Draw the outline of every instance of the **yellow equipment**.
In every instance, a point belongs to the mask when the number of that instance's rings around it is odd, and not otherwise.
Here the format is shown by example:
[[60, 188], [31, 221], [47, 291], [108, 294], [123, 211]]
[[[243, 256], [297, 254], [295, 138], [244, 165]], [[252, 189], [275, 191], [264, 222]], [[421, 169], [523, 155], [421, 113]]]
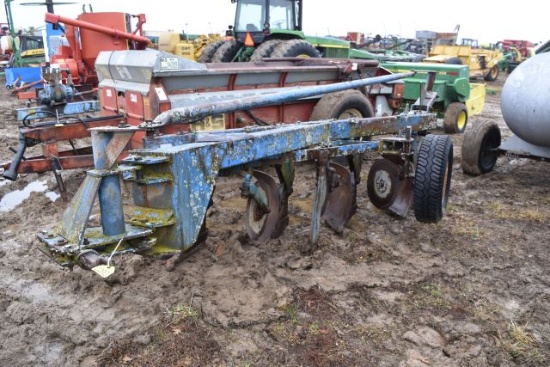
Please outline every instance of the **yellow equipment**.
[[487, 81], [493, 81], [497, 79], [499, 74], [499, 63], [504, 57], [503, 53], [498, 49], [482, 48], [478, 46], [477, 40], [469, 39], [463, 39], [461, 45], [437, 45], [429, 52], [427, 57], [422, 62], [435, 63], [460, 64], [468, 65], [470, 70], [470, 78], [475, 79], [481, 77]]
[[202, 53], [204, 48], [209, 44], [224, 39], [221, 35], [217, 34], [199, 35], [189, 35], [170, 32], [164, 32], [159, 35], [158, 46], [159, 50], [172, 53], [178, 56], [184, 57], [191, 60], [196, 61], [198, 60]]

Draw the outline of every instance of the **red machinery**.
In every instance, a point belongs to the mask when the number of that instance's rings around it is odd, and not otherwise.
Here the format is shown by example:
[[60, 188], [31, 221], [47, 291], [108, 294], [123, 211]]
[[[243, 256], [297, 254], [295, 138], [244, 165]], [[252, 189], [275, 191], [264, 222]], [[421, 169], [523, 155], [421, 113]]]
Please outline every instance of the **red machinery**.
[[[70, 71], [73, 84], [78, 85], [88, 84], [97, 87], [98, 80], [94, 65], [100, 51], [133, 50], [143, 50], [150, 42], [149, 38], [143, 36], [143, 31], [142, 27], [146, 20], [144, 14], [132, 15], [124, 13], [110, 12], [101, 12], [97, 13], [81, 13], [76, 20], [64, 17], [51, 13], [46, 13], [44, 21], [54, 24], [65, 24], [65, 33], [69, 46], [60, 46], [58, 54], [52, 56], [50, 62]], [[131, 20], [134, 16], [138, 21], [134, 31], [131, 30]]]
[[[89, 128], [124, 125], [136, 126], [149, 123], [159, 114], [175, 108], [222, 101], [236, 101], [246, 97], [271, 93], [280, 89], [292, 89], [305, 86], [330, 84], [367, 77], [392, 74], [379, 66], [376, 60], [353, 60], [306, 58], [286, 59], [260, 63], [231, 63], [201, 64], [156, 50], [136, 51], [109, 51], [99, 53], [96, 63], [99, 80], [100, 117], [76, 119], [66, 123], [54, 121], [27, 124], [20, 129], [19, 145], [12, 161], [0, 164], [4, 170], [3, 177], [14, 181], [19, 173], [36, 173], [53, 171], [63, 193], [63, 186], [59, 172], [65, 169], [93, 167], [91, 147], [61, 151], [58, 142], [90, 137]], [[192, 124], [168, 124], [159, 131], [164, 134], [189, 132], [192, 126], [194, 130], [234, 128], [266, 124], [289, 123], [346, 116], [350, 113], [364, 117], [376, 116], [382, 118], [394, 114], [400, 104], [403, 93], [404, 83], [398, 81], [390, 84], [379, 84], [345, 94], [323, 98], [319, 96], [301, 99], [296, 101], [232, 112], [206, 118]], [[25, 149], [40, 144], [44, 155], [24, 158]], [[131, 141], [132, 148], [138, 148], [146, 129], [134, 135], [135, 140]]]
[[531, 55], [530, 53], [532, 49], [533, 51], [534, 45], [532, 42], [524, 40], [513, 40], [507, 39], [500, 42], [502, 46], [502, 47], [505, 51], [509, 50], [510, 47], [515, 47], [519, 52], [524, 59], [530, 57]]

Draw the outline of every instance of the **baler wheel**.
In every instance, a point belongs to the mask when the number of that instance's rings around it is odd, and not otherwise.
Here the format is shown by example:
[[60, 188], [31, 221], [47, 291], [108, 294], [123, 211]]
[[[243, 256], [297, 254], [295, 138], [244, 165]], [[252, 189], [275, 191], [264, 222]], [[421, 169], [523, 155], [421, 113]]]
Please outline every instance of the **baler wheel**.
[[444, 131], [450, 134], [459, 133], [463, 133], [466, 128], [468, 120], [468, 112], [466, 107], [464, 103], [458, 102], [452, 102], [447, 108], [444, 115]]
[[501, 134], [498, 125], [493, 122], [486, 121], [473, 125], [471, 129], [467, 130], [464, 135], [462, 149], [462, 160], [461, 165], [464, 173], [469, 175], [476, 176], [492, 171], [501, 152], [498, 149], [501, 143]]
[[258, 188], [267, 199], [267, 205], [269, 212], [262, 210], [253, 199], [249, 198], [247, 202], [247, 206], [245, 218], [247, 232], [252, 241], [260, 243], [264, 243], [273, 238], [276, 230], [279, 219], [279, 211], [280, 205], [278, 183], [269, 175], [260, 171], [254, 171], [253, 174], [256, 179], [256, 184]]
[[264, 58], [270, 57], [273, 51], [283, 40], [277, 39], [271, 39], [273, 40], [268, 40], [259, 45], [252, 55], [250, 61], [253, 62], [257, 62], [262, 61], [263, 57]]
[[212, 60], [213, 56], [220, 46], [225, 43], [225, 40], [218, 40], [205, 46], [200, 56], [197, 61], [200, 63], [208, 63], [212, 62]]
[[440, 135], [428, 134], [422, 140], [420, 144], [416, 166], [414, 190], [414, 206], [416, 219], [421, 222], [432, 223], [436, 223], [442, 219], [449, 197], [451, 184], [453, 157], [453, 146], [451, 138], [446, 135]]

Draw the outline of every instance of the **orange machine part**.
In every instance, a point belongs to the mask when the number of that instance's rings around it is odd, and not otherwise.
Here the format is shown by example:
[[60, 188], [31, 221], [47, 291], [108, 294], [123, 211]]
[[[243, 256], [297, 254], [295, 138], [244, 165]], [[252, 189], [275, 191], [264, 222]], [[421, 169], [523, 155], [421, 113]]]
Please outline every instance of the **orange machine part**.
[[[83, 62], [89, 67], [93, 69], [97, 57], [100, 51], [111, 50], [115, 51], [120, 50], [129, 50], [128, 40], [123, 38], [115, 37], [111, 35], [98, 32], [80, 27], [81, 53]], [[124, 13], [114, 12], [100, 12], [98, 13], [83, 13], [79, 15], [77, 19], [83, 21], [118, 30], [131, 33], [131, 28], [128, 15]]]

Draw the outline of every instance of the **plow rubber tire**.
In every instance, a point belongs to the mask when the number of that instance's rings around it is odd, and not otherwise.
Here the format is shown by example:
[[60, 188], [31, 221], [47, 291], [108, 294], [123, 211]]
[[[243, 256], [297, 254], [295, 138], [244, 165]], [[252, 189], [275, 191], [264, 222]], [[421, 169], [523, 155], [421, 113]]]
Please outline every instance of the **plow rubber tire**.
[[305, 40], [297, 39], [293, 39], [291, 40], [283, 41], [274, 49], [271, 55], [272, 58], [297, 57], [301, 57], [305, 58], [312, 57], [321, 57], [321, 53], [312, 45]]
[[205, 46], [200, 56], [197, 61], [200, 63], [210, 63], [214, 54], [217, 50], [225, 41], [223, 40], [219, 40]]
[[461, 155], [462, 159], [461, 165], [464, 173], [473, 176], [477, 176], [492, 171], [500, 154], [497, 149], [501, 143], [501, 134], [498, 125], [493, 122], [485, 121], [473, 125], [471, 129], [467, 130], [464, 135]]
[[271, 39], [273, 40], [268, 40], [259, 45], [252, 55], [250, 61], [252, 62], [256, 62], [260, 61], [264, 58], [270, 57], [273, 51], [283, 40], [277, 39]]
[[458, 102], [452, 102], [447, 108], [444, 115], [444, 129], [445, 133], [453, 134], [458, 133], [463, 133], [466, 128], [468, 120], [468, 112], [466, 107], [464, 103]]
[[217, 63], [232, 62], [235, 56], [239, 50], [240, 46], [236, 40], [229, 40], [231, 41], [226, 41], [217, 49], [212, 58], [212, 63]]
[[416, 166], [416, 170], [414, 188], [414, 207], [416, 219], [420, 222], [431, 223], [436, 223], [442, 219], [450, 191], [452, 173], [453, 155], [453, 146], [452, 141], [449, 136], [441, 135], [428, 134], [422, 140], [420, 144]]

